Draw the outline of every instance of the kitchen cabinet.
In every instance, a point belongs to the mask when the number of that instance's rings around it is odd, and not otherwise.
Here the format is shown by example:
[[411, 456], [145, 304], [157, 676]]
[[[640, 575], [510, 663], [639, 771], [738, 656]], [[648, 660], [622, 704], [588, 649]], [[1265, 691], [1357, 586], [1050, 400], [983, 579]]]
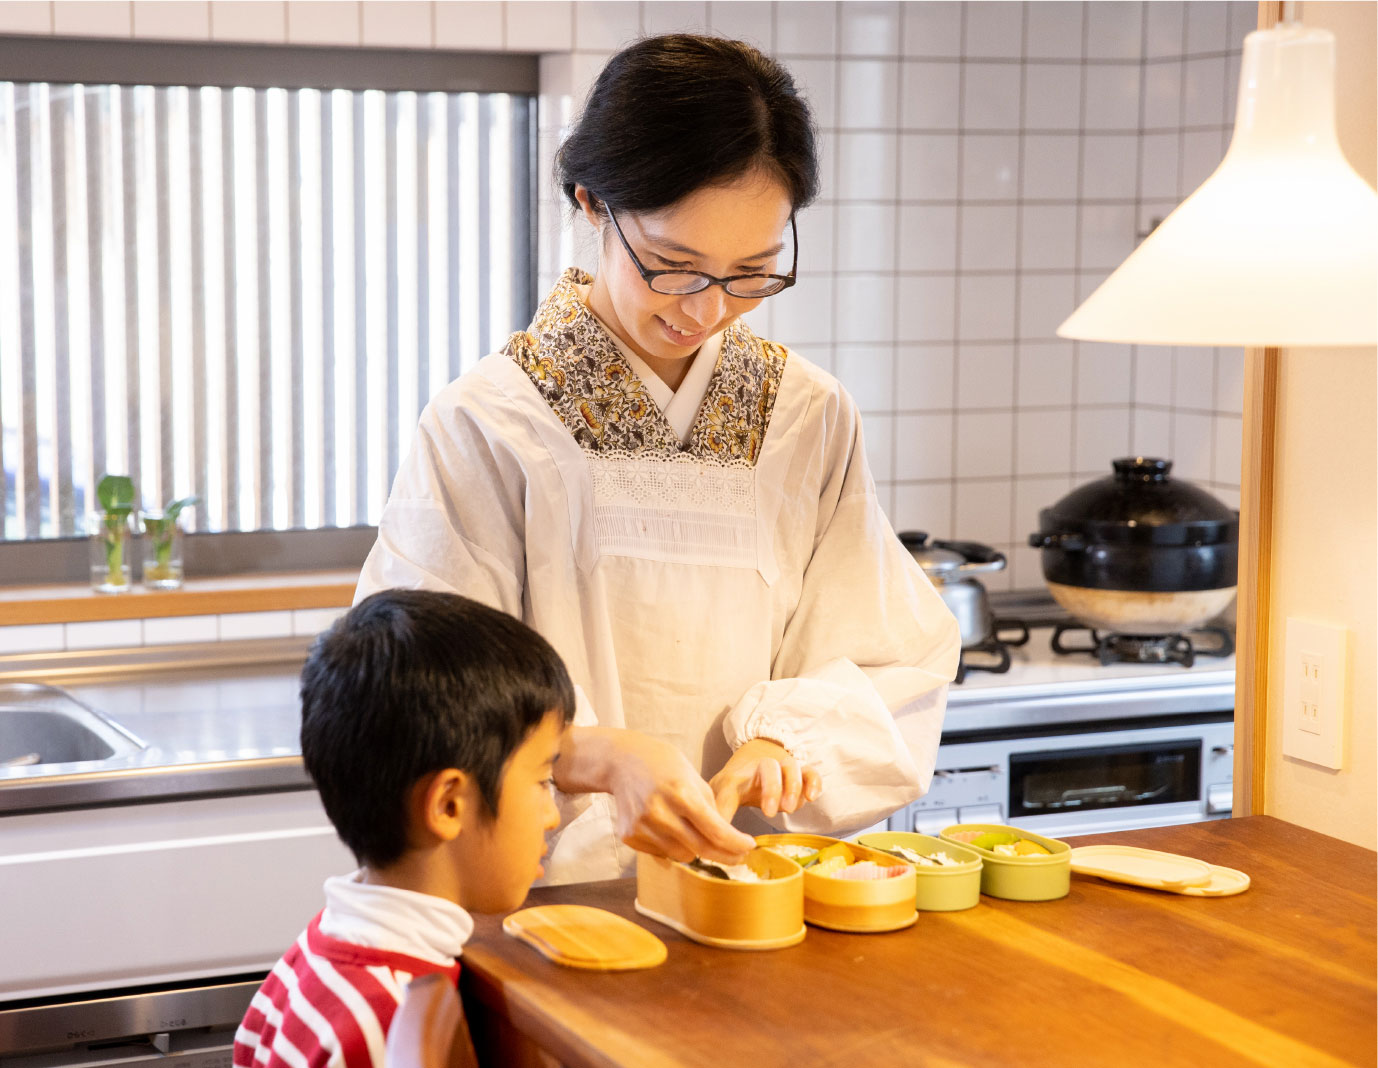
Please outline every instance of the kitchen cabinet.
[[356, 866], [334, 832], [299, 758], [299, 683], [302, 649], [280, 640], [253, 662], [235, 661], [241, 654], [224, 648], [194, 664], [171, 653], [161, 665], [142, 661], [123, 665], [67, 662], [33, 670], [64, 689], [66, 697], [104, 713], [144, 744], [101, 758], [0, 769], [0, 916], [24, 918], [6, 929], [0, 960], [0, 1000], [66, 996], [138, 985], [267, 971], [320, 906], [323, 879]]
[[653, 970], [603, 974], [560, 968], [501, 932], [501, 917], [481, 917], [463, 959], [462, 985], [478, 1042], [494, 1063], [515, 1064], [537, 1044], [571, 1068], [770, 1065], [1143, 1065], [1372, 1065], [1375, 1045], [1375, 853], [1271, 818], [1260, 816], [1073, 839], [1073, 845], [1112, 841], [1177, 852], [1244, 870], [1253, 886], [1238, 897], [1204, 899], [1146, 890], [1074, 875], [1070, 895], [1056, 902], [1022, 903], [984, 897], [974, 910], [924, 914], [907, 930], [881, 935], [852, 935], [811, 928], [800, 946], [768, 952], [731, 952], [694, 944], [634, 913], [632, 880], [533, 890], [527, 904], [572, 903], [600, 906], [646, 925], [668, 944], [668, 961]]

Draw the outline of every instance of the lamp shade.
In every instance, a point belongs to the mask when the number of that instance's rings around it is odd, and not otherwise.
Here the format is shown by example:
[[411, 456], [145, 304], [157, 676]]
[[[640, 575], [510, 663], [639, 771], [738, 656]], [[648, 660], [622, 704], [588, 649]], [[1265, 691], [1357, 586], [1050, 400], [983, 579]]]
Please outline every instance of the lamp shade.
[[1061, 337], [1112, 342], [1218, 346], [1345, 346], [1378, 344], [1378, 194], [1347, 164], [1335, 132], [1334, 36], [1327, 31], [1289, 25], [1250, 33], [1245, 39], [1234, 135], [1224, 159], [1207, 181], [1173, 211], [1056, 331]]

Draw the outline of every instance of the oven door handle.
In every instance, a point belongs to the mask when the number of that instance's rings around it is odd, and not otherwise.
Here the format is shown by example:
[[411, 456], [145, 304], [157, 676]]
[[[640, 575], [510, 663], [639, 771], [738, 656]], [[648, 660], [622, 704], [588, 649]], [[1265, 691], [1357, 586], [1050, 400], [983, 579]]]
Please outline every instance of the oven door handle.
[[1161, 795], [1168, 790], [1167, 784], [1153, 789], [1131, 794], [1129, 787], [1123, 784], [1113, 785], [1081, 788], [1064, 791], [1058, 801], [1039, 802], [1026, 799], [1023, 803], [1024, 807], [1031, 810], [1041, 809], [1052, 810], [1080, 807], [1087, 803], [1115, 803], [1148, 801]]

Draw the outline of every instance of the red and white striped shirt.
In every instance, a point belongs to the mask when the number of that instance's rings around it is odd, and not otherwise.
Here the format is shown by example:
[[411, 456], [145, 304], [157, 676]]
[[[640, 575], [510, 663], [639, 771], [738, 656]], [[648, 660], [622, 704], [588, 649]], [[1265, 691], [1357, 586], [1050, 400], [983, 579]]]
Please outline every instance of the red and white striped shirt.
[[[456, 956], [472, 927], [468, 915], [450, 902], [389, 888], [360, 884], [354, 875], [327, 881], [327, 909], [317, 916], [278, 962], [255, 995], [235, 1037], [233, 1060], [234, 1068], [383, 1068], [387, 1032], [408, 983], [416, 976], [440, 972], [457, 982], [460, 969]], [[323, 928], [357, 933], [359, 941], [347, 941], [324, 932]], [[426, 912], [439, 909], [455, 913], [435, 915], [436, 924], [419, 924]], [[451, 943], [443, 953], [434, 951], [435, 942]]]

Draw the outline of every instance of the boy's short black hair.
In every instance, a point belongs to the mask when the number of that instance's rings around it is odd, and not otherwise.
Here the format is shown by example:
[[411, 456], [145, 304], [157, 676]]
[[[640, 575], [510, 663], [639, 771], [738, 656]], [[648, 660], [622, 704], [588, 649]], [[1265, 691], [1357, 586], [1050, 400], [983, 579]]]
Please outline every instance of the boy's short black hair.
[[558, 654], [539, 634], [512, 616], [459, 595], [430, 591], [394, 589], [376, 593], [359, 603], [316, 640], [301, 674], [302, 757], [340, 838], [364, 865], [386, 866], [400, 859], [407, 845], [409, 792], [424, 775], [454, 767], [474, 776], [488, 815], [496, 816], [503, 769], [512, 753], [552, 710], [571, 720], [576, 705], [572, 683]]

